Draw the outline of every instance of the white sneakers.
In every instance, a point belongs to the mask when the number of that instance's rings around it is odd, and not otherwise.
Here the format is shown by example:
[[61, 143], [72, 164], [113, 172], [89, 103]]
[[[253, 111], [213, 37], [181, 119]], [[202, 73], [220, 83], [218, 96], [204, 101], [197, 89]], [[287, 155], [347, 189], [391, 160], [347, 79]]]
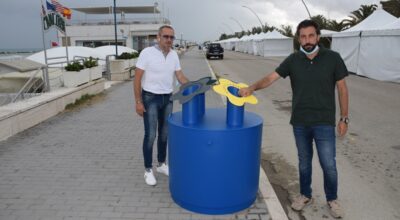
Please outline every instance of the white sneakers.
[[150, 168], [150, 171], [145, 171], [144, 176], [145, 181], [147, 185], [153, 186], [156, 185], [157, 182], [154, 175], [152, 170]]
[[156, 170], [157, 170], [158, 173], [161, 173], [167, 176], [169, 176], [169, 168], [167, 164], [166, 163], [162, 163], [162, 164], [161, 166], [157, 166]]
[[[152, 170], [151, 168], [150, 171], [147, 171], [147, 169], [144, 173], [144, 178], [147, 185], [153, 186], [157, 184], [157, 182]], [[167, 164], [165, 163], [163, 163], [159, 166], [157, 166], [156, 171], [159, 173], [161, 173], [167, 176], [169, 176], [169, 168]]]

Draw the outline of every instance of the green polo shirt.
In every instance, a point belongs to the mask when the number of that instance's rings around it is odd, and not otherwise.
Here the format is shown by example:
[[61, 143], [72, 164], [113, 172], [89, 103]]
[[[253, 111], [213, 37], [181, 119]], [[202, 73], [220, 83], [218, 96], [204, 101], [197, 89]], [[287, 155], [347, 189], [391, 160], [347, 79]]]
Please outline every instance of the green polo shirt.
[[318, 125], [331, 125], [335, 126], [335, 89], [336, 81], [340, 80], [347, 76], [348, 72], [343, 60], [338, 53], [328, 49], [320, 47], [317, 55], [312, 61], [302, 52], [295, 52], [288, 56], [275, 71], [283, 78], [290, 77], [293, 96], [292, 101], [292, 114], [290, 122], [293, 125], [313, 126]]

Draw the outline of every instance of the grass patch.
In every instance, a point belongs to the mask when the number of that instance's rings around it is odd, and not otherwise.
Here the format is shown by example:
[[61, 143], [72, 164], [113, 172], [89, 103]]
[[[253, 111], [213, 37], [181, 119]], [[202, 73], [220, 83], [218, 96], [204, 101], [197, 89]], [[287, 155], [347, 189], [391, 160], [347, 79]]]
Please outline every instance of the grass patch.
[[67, 110], [71, 110], [76, 108], [84, 104], [89, 101], [97, 95], [86, 94], [82, 96], [78, 99], [76, 99], [74, 103], [69, 103], [71, 104], [66, 105], [65, 109]]

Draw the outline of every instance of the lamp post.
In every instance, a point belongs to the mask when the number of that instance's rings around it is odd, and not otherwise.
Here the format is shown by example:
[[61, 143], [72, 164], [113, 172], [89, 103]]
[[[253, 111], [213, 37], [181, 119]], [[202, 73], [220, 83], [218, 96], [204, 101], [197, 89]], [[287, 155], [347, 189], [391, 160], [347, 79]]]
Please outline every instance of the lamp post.
[[264, 26], [261, 20], [257, 14], [250, 8], [248, 6], [244, 6], [244, 4], [242, 7], [249, 9], [257, 18], [259, 21], [261, 25], [261, 28], [264, 29]]
[[156, 24], [157, 22], [156, 13], [156, 9], [158, 5], [158, 2], [155, 2], [154, 5], [153, 13], [155, 20]]
[[116, 0], [114, 0], [114, 5], [113, 9], [114, 17], [114, 21], [115, 37], [115, 43], [116, 59], [118, 56], [118, 51], [117, 36], [117, 30], [116, 15]]
[[223, 22], [222, 24], [223, 24], [227, 27], [234, 33], [236, 32], [227, 24]]
[[311, 15], [307, 6], [304, 1], [305, 0], [301, 0], [305, 7], [310, 18], [311, 20]]
[[240, 21], [238, 21], [232, 17], [229, 18], [233, 20], [241, 27], [242, 31], [244, 31], [244, 30], [243, 26], [238, 22]]

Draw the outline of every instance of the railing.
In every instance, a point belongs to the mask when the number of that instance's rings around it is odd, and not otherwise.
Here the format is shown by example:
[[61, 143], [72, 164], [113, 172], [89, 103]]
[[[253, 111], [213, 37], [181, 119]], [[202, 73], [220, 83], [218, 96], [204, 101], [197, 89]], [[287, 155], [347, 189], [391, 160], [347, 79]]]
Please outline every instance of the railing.
[[116, 59], [116, 55], [114, 54], [112, 55], [107, 55], [106, 58], [106, 78], [107, 80], [111, 80], [111, 76], [110, 63], [110, 58], [113, 57], [115, 58], [113, 59]]
[[[13, 103], [20, 99], [24, 99], [26, 94], [30, 93], [29, 97], [32, 97], [32, 94], [37, 94], [38, 89], [41, 88], [42, 88], [42, 92], [44, 91], [43, 87], [45, 84], [45, 80], [40, 77], [36, 77], [41, 71], [44, 75], [44, 68], [40, 67], [42, 68], [38, 68], [34, 74], [32, 74], [28, 80], [24, 85], [19, 91], [16, 96], [11, 99], [12, 104]], [[38, 81], [41, 80], [41, 81], [38, 85]]]
[[[170, 24], [169, 20], [165, 18], [128, 18], [130, 19], [126, 19], [118, 20], [117, 23], [120, 24]], [[84, 20], [77, 20], [69, 21], [67, 25], [69, 26], [74, 25], [111, 25], [115, 24], [113, 19], [86, 19]]]

